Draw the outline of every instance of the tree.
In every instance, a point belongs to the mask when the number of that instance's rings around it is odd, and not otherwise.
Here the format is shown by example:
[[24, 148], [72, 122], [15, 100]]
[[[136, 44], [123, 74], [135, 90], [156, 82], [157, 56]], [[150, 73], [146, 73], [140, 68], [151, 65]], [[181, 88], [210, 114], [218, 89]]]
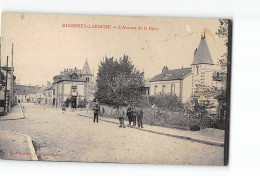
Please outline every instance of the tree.
[[125, 105], [128, 103], [139, 102], [144, 88], [144, 73], [137, 70], [131, 62], [129, 56], [125, 55], [118, 60], [113, 57], [110, 58], [106, 57], [102, 60], [99, 66], [96, 82], [98, 89], [95, 94], [95, 98], [101, 102], [109, 105], [114, 107], [118, 107], [121, 105]]
[[[219, 23], [220, 23], [218, 31], [216, 33], [219, 37], [224, 39], [225, 46], [228, 48], [228, 36], [229, 24], [229, 20], [227, 19], [219, 19]], [[224, 81], [227, 79], [227, 67], [228, 63], [227, 65], [228, 54], [226, 51], [218, 60], [218, 64], [220, 67], [222, 76]]]
[[[226, 86], [227, 76], [228, 58], [228, 53], [226, 52], [219, 58], [217, 63], [220, 68], [220, 76], [222, 79], [223, 86], [220, 88], [219, 88], [212, 86], [206, 86], [204, 92], [204, 96], [207, 97], [215, 97], [222, 96], [224, 99], [226, 96]], [[228, 48], [228, 39], [229, 27], [229, 23], [230, 23], [228, 19], [219, 19], [219, 27], [217, 32], [216, 33], [220, 38], [224, 39], [224, 43], [227, 48]]]

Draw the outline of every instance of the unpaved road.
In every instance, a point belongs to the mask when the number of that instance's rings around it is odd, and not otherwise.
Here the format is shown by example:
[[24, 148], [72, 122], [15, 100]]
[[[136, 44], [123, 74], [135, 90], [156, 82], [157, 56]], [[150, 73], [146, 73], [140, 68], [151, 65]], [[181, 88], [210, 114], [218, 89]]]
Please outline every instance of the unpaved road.
[[[37, 151], [41, 156], [41, 160], [50, 161], [69, 161], [92, 162], [108, 162], [131, 163], [166, 164], [181, 164], [204, 165], [223, 165], [224, 151], [223, 147], [212, 146], [181, 139], [151, 133], [130, 128], [119, 128], [118, 125], [101, 121], [98, 124], [93, 122], [91, 118], [77, 116], [75, 112], [67, 112], [63, 114], [60, 109], [58, 109], [31, 104], [23, 104], [25, 108], [25, 119], [5, 121], [0, 121], [0, 129], [5, 130], [22, 133], [31, 136], [37, 147]], [[19, 149], [14, 149], [14, 151], [20, 152]]]

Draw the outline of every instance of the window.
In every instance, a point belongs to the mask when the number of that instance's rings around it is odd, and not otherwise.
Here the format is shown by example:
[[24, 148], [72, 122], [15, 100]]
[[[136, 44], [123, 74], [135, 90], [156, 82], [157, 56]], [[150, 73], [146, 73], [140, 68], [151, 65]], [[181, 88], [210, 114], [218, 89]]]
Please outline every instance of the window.
[[154, 94], [156, 94], [157, 86], [156, 84], [154, 87]]
[[174, 84], [172, 85], [171, 86], [171, 94], [175, 94], [175, 84]]
[[89, 82], [89, 77], [86, 77], [86, 82]]
[[162, 93], [163, 95], [165, 91], [165, 87], [167, 86], [163, 85], [162, 86]]
[[197, 74], [199, 74], [199, 69], [198, 71], [199, 67], [200, 66], [196, 66], [197, 70]]

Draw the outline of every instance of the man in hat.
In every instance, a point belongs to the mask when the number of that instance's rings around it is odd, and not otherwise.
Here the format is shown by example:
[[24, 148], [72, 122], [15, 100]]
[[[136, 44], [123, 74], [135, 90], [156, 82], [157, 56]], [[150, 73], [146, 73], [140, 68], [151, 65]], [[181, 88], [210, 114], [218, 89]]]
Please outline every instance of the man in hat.
[[136, 109], [134, 105], [131, 107], [131, 114], [132, 118], [131, 116], [133, 123], [133, 127], [136, 127]]
[[143, 120], [142, 122], [143, 116], [143, 111], [141, 107], [139, 105], [137, 109], [136, 110], [137, 119], [138, 127], [139, 129], [140, 127], [143, 128]]
[[132, 118], [131, 106], [129, 105], [127, 109], [127, 113], [126, 114], [128, 118], [129, 122], [129, 124], [127, 125], [131, 126]]
[[93, 107], [94, 117], [94, 121], [93, 121], [95, 124], [95, 118], [98, 124], [98, 116], [100, 111], [100, 107], [97, 101], [94, 108]]

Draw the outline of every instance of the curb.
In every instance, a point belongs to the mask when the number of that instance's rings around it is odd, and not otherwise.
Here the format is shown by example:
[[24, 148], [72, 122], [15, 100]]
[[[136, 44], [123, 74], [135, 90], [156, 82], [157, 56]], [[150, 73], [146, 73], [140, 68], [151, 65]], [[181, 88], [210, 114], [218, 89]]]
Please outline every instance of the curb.
[[32, 155], [31, 156], [33, 161], [38, 161], [38, 160], [35, 149], [33, 145], [31, 137], [25, 134], [18, 133], [16, 132], [12, 132], [12, 133], [20, 135], [25, 136], [27, 140], [29, 146], [30, 152]]
[[30, 150], [32, 160], [34, 161], [38, 161], [38, 160], [35, 149], [33, 145], [31, 137], [25, 134], [22, 134], [17, 132], [13, 132], [2, 130], [0, 131], [3, 131], [15, 134], [24, 136], [24, 138], [25, 136]]
[[0, 121], [14, 120], [25, 119], [24, 110], [22, 106], [20, 105], [19, 104], [22, 115], [21, 117], [10, 119], [12, 118], [8, 119], [0, 119]]
[[[214, 146], [223, 147], [224, 147], [224, 143], [214, 141], [210, 141], [201, 139], [194, 138], [183, 136], [172, 134], [170, 134], [159, 132], [154, 131], [140, 128], [134, 128], [132, 129], [140, 130], [148, 132], [157, 134], [166, 136], [173, 137], [177, 138], [191, 141], [200, 143]], [[109, 123], [118, 124], [117, 122], [109, 121], [104, 118], [102, 118], [102, 120]], [[79, 114], [76, 115], [87, 117], [91, 117], [90, 116]]]

